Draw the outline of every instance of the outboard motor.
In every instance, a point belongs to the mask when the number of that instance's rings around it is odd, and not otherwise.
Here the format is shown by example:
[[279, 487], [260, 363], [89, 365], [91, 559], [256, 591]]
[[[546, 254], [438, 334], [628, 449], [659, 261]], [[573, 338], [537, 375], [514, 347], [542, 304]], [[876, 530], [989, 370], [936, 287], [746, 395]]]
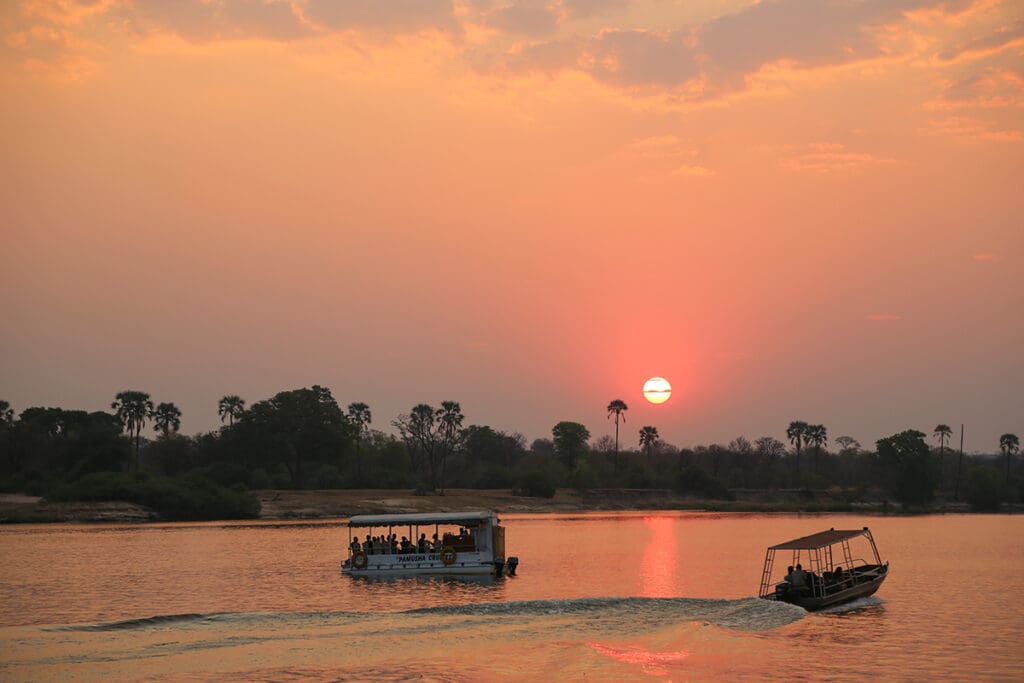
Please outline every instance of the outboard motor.
[[494, 577], [502, 577], [505, 563], [504, 557], [497, 557], [493, 559], [494, 571]]
[[519, 559], [515, 556], [510, 556], [507, 560], [506, 564], [507, 574], [510, 576], [516, 576], [516, 570]]

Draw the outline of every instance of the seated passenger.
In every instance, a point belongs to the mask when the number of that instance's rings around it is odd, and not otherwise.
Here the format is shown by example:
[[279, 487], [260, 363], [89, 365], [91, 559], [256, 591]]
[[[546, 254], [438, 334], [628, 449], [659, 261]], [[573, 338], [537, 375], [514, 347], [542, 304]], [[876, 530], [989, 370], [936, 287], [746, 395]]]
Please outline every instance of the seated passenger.
[[791, 573], [791, 584], [794, 590], [799, 591], [804, 591], [807, 587], [807, 575], [802, 568], [801, 564], [798, 563], [795, 570]]
[[832, 579], [834, 583], [842, 583], [845, 577], [844, 578], [843, 570], [841, 566], [837, 566], [834, 571], [832, 575]]
[[433, 551], [439, 553], [443, 547], [441, 541], [436, 532], [433, 536]]
[[429, 542], [427, 541], [425, 533], [421, 533], [421, 535], [417, 545], [417, 552], [422, 554], [428, 552]]

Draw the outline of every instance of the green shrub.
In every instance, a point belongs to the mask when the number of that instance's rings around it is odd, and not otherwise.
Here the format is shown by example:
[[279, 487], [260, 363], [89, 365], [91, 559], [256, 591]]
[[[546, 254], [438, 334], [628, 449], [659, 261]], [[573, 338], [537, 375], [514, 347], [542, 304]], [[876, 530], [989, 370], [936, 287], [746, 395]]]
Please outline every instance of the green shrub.
[[513, 491], [514, 495], [547, 498], [549, 499], [554, 497], [556, 492], [556, 487], [554, 479], [548, 474], [540, 470], [535, 469], [529, 472], [522, 478], [519, 488]]
[[252, 474], [243, 466], [235, 463], [220, 461], [192, 471], [195, 472], [221, 486], [227, 487], [237, 483], [241, 483], [247, 487], [251, 485]]
[[966, 497], [973, 510], [994, 512], [999, 510], [1003, 497], [1001, 477], [994, 470], [988, 467], [977, 467], [972, 471], [968, 484]]
[[691, 465], [677, 473], [675, 484], [679, 492], [699, 495], [709, 499], [718, 500], [734, 500], [724, 483], [709, 474], [699, 466]]
[[108, 472], [89, 474], [71, 483], [57, 487], [48, 498], [53, 501], [126, 501], [151, 508], [164, 520], [189, 520], [245, 519], [259, 517], [260, 501], [249, 494], [241, 483], [232, 488], [224, 488], [194, 470], [182, 478], [159, 477], [145, 472], [126, 473]]

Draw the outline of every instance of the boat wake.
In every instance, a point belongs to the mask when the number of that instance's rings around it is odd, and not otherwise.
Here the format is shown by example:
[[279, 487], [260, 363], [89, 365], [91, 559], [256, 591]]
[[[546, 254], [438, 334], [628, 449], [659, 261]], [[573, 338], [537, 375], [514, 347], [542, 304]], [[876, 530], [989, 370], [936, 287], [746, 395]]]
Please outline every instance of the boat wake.
[[818, 610], [818, 614], [838, 614], [872, 608], [884, 604], [885, 601], [875, 596], [869, 596], [828, 608]]
[[602, 597], [559, 600], [514, 601], [420, 608], [399, 612], [298, 612], [254, 613], [248, 612], [162, 615], [103, 623], [61, 626], [47, 629], [54, 631], [134, 631], [233, 626], [240, 628], [276, 625], [285, 628], [314, 624], [318, 626], [344, 626], [377, 621], [386, 630], [387, 624], [397, 620], [412, 628], [420, 621], [429, 628], [436, 628], [441, 620], [456, 628], [465, 622], [506, 623], [513, 621], [560, 624], [570, 621], [602, 628], [626, 628], [644, 630], [657, 630], [672, 624], [690, 623], [707, 624], [739, 631], [763, 631], [781, 627], [799, 620], [807, 615], [806, 610], [789, 604], [752, 598], [730, 600], [679, 598]]

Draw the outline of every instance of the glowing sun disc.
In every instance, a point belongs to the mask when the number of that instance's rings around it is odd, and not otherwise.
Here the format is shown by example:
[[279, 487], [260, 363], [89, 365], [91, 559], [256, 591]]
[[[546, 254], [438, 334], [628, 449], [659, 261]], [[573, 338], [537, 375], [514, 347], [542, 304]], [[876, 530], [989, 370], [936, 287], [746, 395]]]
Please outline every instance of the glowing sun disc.
[[643, 387], [643, 393], [646, 400], [653, 404], [660, 404], [666, 402], [671, 397], [671, 385], [667, 380], [661, 377], [652, 377], [646, 381]]

